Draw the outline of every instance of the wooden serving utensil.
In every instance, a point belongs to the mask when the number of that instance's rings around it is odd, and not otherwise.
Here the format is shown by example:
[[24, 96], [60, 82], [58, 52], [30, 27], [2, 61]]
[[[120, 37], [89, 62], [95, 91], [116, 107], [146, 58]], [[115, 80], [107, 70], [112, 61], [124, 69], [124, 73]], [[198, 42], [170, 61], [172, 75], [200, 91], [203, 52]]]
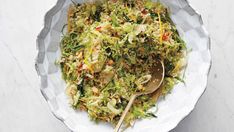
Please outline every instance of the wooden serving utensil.
[[145, 89], [144, 91], [140, 92], [138, 92], [132, 95], [128, 103], [128, 104], [125, 109], [121, 116], [121, 117], [118, 123], [115, 128], [114, 132], [119, 132], [121, 126], [124, 120], [124, 119], [132, 105], [135, 99], [139, 96], [153, 93], [154, 92], [160, 87], [164, 79], [165, 70], [163, 62], [159, 60], [157, 60], [155, 64], [151, 69], [152, 76], [150, 81], [146, 84]]

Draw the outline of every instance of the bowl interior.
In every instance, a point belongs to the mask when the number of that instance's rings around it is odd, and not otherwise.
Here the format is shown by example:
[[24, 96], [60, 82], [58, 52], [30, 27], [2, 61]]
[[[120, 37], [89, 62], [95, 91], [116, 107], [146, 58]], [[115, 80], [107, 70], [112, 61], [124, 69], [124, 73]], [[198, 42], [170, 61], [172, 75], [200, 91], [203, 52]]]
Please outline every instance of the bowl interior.
[[[205, 90], [207, 82], [207, 77], [210, 66], [211, 59], [209, 49], [209, 37], [205, 29], [200, 15], [190, 6], [186, 0], [160, 0], [171, 10], [171, 18], [176, 25], [180, 35], [186, 43], [189, 50], [191, 49], [191, 51], [188, 55], [188, 65], [185, 74], [185, 84], [181, 83], [177, 84], [169, 95], [162, 99], [158, 103], [157, 118], [140, 120], [137, 121], [133, 128], [128, 128], [126, 132], [147, 131], [151, 131], [155, 130], [162, 131], [168, 131], [172, 129], [187, 115], [191, 112], [199, 98]], [[72, 0], [59, 0], [56, 6], [47, 13], [45, 19], [45, 26], [38, 38], [38, 49], [39, 51], [36, 64], [37, 70], [41, 78], [41, 90], [55, 116], [61, 120], [73, 131], [91, 131], [93, 130], [105, 132], [113, 131], [113, 128], [109, 125], [105, 123], [101, 123], [97, 124], [91, 121], [90, 120], [86, 112], [75, 111], [69, 105], [67, 96], [65, 94], [65, 89], [66, 85], [62, 77], [59, 66], [54, 63], [60, 58], [60, 46], [59, 48], [63, 27], [66, 23], [67, 17], [67, 10]], [[82, 3], [84, 1], [76, 0], [76, 2]]]

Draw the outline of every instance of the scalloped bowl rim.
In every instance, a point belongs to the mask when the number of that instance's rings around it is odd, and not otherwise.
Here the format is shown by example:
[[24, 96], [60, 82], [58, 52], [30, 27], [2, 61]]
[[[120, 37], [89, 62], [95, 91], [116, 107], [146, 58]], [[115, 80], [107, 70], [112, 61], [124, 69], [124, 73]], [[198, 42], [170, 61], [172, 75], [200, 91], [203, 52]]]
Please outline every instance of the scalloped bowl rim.
[[[53, 15], [54, 12], [58, 12], [62, 7], [64, 3], [67, 0], [58, 0], [56, 5], [46, 13], [45, 18], [44, 27], [38, 36], [37, 41], [38, 56], [36, 57], [36, 61], [35, 66], [37, 73], [38, 71], [39, 78], [40, 76], [42, 80], [42, 76], [40, 72], [41, 72], [38, 66], [38, 59], [41, 54], [40, 53], [39, 48], [38, 48], [41, 43], [40, 40], [45, 39], [45, 37], [49, 29], [50, 26], [51, 28], [51, 23]], [[209, 63], [209, 68], [205, 70], [206, 72], [206, 82], [204, 85], [203, 92], [195, 99], [196, 101], [196, 103], [195, 103], [188, 108], [184, 113], [178, 120], [174, 121], [174, 123], [167, 126], [167, 131], [169, 131], [176, 127], [179, 123], [181, 121], [188, 115], [192, 112], [198, 101], [201, 96], [202, 96], [206, 89], [208, 80], [208, 75], [209, 75], [212, 63], [210, 52], [210, 45], [211, 45], [210, 41], [210, 37], [205, 28], [204, 29], [207, 34], [208, 39], [209, 39], [208, 47], [207, 51], [208, 49]], [[52, 112], [55, 116], [56, 117], [60, 120], [65, 124], [66, 124], [69, 129], [72, 130], [72, 128], [64, 122], [65, 120], [61, 118], [54, 112], [52, 107], [50, 107]], [[46, 100], [47, 101], [48, 101], [47, 96], [43, 94], [42, 88], [40, 89], [42, 94]], [[203, 20], [202, 22], [201, 15], [196, 11], [195, 11], [198, 16], [200, 16], [201, 22], [202, 26], [203, 24]], [[189, 6], [193, 9], [190, 3], [186, 0], [185, 0]], [[42, 83], [41, 85], [43, 85]], [[153, 128], [152, 126], [151, 128]], [[43, 83], [43, 80], [42, 81]]]

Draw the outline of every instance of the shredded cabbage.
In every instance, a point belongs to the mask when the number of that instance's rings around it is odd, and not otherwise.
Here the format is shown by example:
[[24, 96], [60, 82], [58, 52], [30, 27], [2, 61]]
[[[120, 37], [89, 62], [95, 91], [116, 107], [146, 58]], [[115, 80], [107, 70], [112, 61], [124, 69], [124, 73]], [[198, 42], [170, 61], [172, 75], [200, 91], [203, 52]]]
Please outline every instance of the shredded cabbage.
[[179, 80], [181, 71], [184, 65], [184, 59], [186, 55], [186, 47], [184, 42], [180, 37], [173, 23], [170, 18], [168, 9], [158, 2], [152, 2], [149, 0], [104, 0], [100, 2], [77, 4], [71, 5], [68, 12], [68, 25], [67, 32], [63, 37], [61, 41], [61, 51], [62, 55], [59, 62], [61, 67], [64, 79], [67, 83], [67, 94], [71, 101], [71, 105], [76, 109], [87, 111], [91, 119], [97, 121], [104, 121], [109, 122], [115, 125], [118, 121], [132, 94], [144, 90], [145, 85], [149, 82], [152, 76], [150, 69], [155, 63], [156, 59], [163, 60], [165, 67], [165, 78], [161, 88], [151, 95], [144, 95], [137, 98], [134, 103], [125, 120], [125, 125], [129, 126], [137, 119], [151, 117], [157, 117], [152, 113], [147, 111], [156, 104], [158, 97], [164, 96], [170, 92], [173, 87]]

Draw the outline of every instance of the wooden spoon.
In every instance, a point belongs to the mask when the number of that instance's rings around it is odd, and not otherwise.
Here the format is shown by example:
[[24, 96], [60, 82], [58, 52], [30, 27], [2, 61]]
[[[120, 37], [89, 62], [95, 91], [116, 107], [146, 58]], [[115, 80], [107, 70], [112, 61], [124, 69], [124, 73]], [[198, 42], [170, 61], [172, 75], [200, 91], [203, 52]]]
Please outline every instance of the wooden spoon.
[[152, 75], [151, 80], [147, 83], [144, 91], [140, 92], [138, 92], [132, 95], [128, 103], [128, 104], [125, 109], [121, 116], [121, 117], [118, 123], [115, 128], [114, 132], [119, 132], [121, 126], [124, 120], [124, 119], [132, 105], [135, 99], [139, 96], [153, 93], [155, 91], [159, 88], [162, 83], [164, 78], [165, 70], [163, 62], [159, 60], [157, 60], [155, 64], [152, 68], [151, 71]]

